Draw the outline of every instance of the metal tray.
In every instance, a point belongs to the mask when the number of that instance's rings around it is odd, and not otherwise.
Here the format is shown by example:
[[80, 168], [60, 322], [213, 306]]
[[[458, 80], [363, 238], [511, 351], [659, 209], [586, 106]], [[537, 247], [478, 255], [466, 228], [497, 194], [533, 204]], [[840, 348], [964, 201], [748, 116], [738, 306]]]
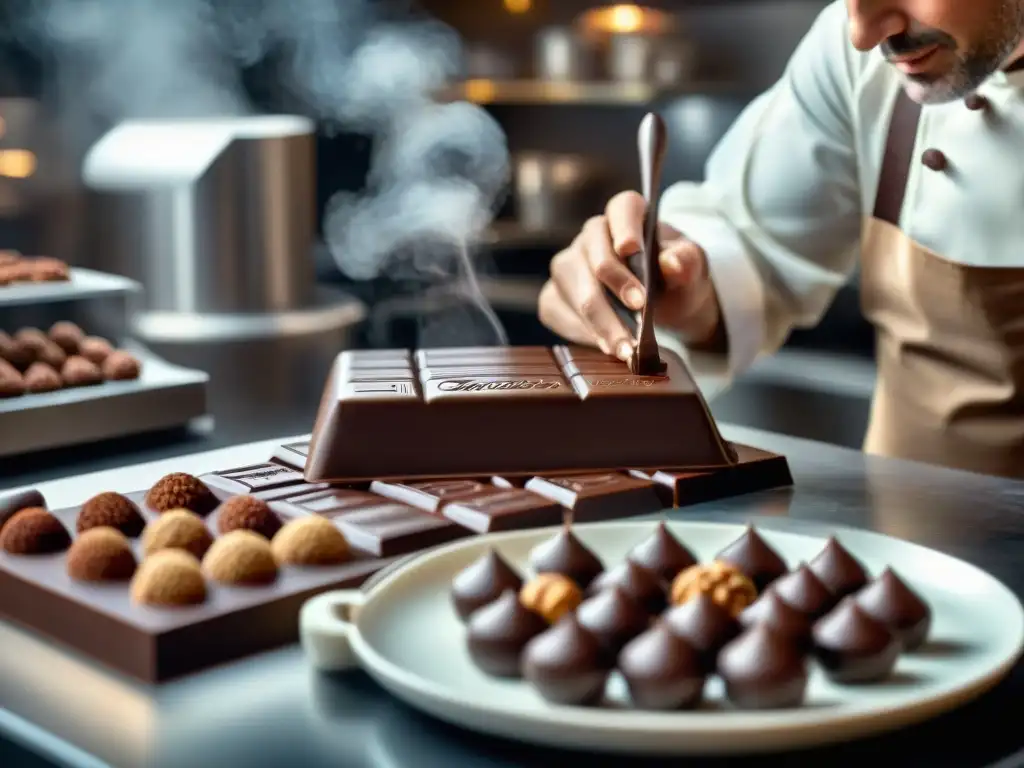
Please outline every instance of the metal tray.
[[73, 268], [70, 273], [70, 281], [61, 282], [16, 283], [0, 287], [0, 309], [10, 307], [67, 301], [74, 301], [128, 294], [137, 294], [141, 292], [140, 284], [127, 278], [86, 269]]
[[206, 389], [209, 377], [205, 373], [172, 365], [145, 349], [132, 345], [126, 347], [142, 361], [142, 374], [136, 381], [108, 382], [96, 386], [75, 388], [0, 400], [0, 457], [109, 439], [185, 425], [206, 414]]

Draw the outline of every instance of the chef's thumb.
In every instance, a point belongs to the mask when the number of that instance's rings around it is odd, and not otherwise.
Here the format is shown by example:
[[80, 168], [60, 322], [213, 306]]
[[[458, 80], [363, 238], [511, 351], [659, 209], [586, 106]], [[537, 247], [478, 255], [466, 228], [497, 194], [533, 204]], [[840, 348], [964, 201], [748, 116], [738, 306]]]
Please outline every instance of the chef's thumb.
[[706, 256], [702, 248], [693, 242], [684, 238], [671, 244], [660, 253], [659, 260], [660, 265], [667, 289], [680, 289], [694, 286], [707, 276]]

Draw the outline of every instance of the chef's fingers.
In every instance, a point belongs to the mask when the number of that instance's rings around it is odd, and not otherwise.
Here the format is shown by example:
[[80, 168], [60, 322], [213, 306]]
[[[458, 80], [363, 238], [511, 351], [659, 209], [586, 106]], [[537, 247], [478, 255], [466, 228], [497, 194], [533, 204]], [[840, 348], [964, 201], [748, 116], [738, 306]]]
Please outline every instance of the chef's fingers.
[[620, 259], [626, 259], [643, 248], [643, 229], [646, 203], [642, 195], [634, 191], [625, 191], [616, 195], [608, 202], [605, 211], [614, 251]]
[[632, 351], [631, 336], [613, 309], [603, 286], [591, 269], [586, 249], [586, 239], [581, 233], [570, 247], [555, 256], [550, 263], [551, 277], [562, 298], [593, 334], [600, 349], [627, 361]]
[[549, 329], [564, 339], [574, 343], [589, 346], [596, 346], [598, 341], [596, 337], [563, 298], [553, 280], [547, 280], [543, 286], [538, 299], [538, 315], [541, 322]]
[[659, 263], [667, 290], [685, 290], [702, 288], [704, 283], [709, 281], [706, 255], [702, 248], [690, 240], [682, 238], [667, 245], [659, 256]]
[[707, 319], [715, 314], [712, 310], [716, 309], [715, 291], [709, 275], [706, 253], [701, 248], [690, 240], [682, 239], [673, 243], [660, 254], [660, 266], [666, 282], [666, 297], [656, 305], [656, 317], [658, 322], [667, 324], [686, 333], [700, 334], [704, 332]]
[[643, 307], [646, 295], [642, 282], [614, 252], [606, 217], [599, 216], [591, 218], [584, 226], [580, 240], [592, 271], [600, 283], [607, 287], [627, 308], [638, 311]]

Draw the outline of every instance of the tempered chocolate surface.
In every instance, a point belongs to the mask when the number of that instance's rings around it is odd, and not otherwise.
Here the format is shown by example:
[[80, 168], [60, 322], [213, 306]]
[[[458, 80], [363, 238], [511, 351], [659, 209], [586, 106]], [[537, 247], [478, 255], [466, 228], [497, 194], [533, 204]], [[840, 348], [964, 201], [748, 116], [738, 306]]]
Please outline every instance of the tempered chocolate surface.
[[662, 467], [727, 467], [736, 461], [727, 443], [721, 438], [695, 383], [679, 358], [666, 355], [667, 371], [663, 376], [636, 376], [621, 362], [590, 349], [560, 347], [424, 349], [413, 354], [405, 350], [345, 351], [338, 357], [324, 392], [305, 468], [306, 477], [313, 482], [400, 478], [548, 474], [631, 468], [655, 470]]

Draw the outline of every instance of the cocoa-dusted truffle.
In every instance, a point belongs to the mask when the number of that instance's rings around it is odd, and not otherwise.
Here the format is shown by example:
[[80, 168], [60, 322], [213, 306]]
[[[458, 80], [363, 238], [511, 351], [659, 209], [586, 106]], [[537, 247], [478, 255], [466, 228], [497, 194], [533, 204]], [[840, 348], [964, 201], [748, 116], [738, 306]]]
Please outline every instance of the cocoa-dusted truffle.
[[618, 658], [618, 667], [627, 685], [632, 701], [638, 708], [654, 710], [675, 710], [694, 707], [702, 697], [705, 681], [705, 672], [698, 652], [663, 625], [657, 625], [635, 638], [624, 647]]
[[671, 582], [678, 573], [696, 564], [697, 559], [668, 529], [664, 522], [661, 522], [649, 537], [634, 547], [628, 555], [628, 559], [650, 570], [666, 582]]
[[111, 381], [135, 380], [141, 375], [141, 364], [137, 358], [123, 350], [114, 350], [102, 362], [101, 368], [104, 378]]
[[103, 380], [102, 373], [96, 365], [85, 358], [77, 355], [69, 357], [61, 368], [61, 377], [67, 387], [90, 386], [100, 384]]
[[10, 518], [0, 531], [0, 546], [8, 553], [18, 555], [32, 555], [51, 554], [66, 550], [71, 542], [70, 535], [59, 519], [43, 508], [31, 507], [18, 512]]
[[202, 559], [202, 571], [208, 578], [225, 584], [240, 585], [264, 585], [273, 582], [277, 577], [278, 569], [272, 553], [269, 540], [251, 530], [232, 530], [216, 540]]
[[26, 327], [18, 330], [14, 335], [14, 339], [16, 340], [33, 355], [33, 360], [46, 347], [52, 343], [47, 334], [39, 329], [32, 327]]
[[52, 257], [36, 257], [23, 260], [29, 271], [30, 279], [35, 282], [64, 282], [70, 280], [70, 268], [66, 262]]
[[145, 500], [147, 505], [155, 511], [164, 512], [173, 509], [186, 509], [204, 517], [210, 513], [217, 505], [217, 499], [206, 485], [196, 477], [187, 473], [177, 472], [166, 475], [156, 482], [147, 493]]
[[541, 573], [522, 587], [519, 596], [520, 600], [525, 607], [544, 618], [550, 624], [555, 623], [568, 613], [575, 611], [582, 601], [582, 592], [577, 584], [567, 576], [555, 573]]
[[0, 360], [0, 398], [5, 398], [19, 396], [25, 393], [25, 384], [22, 375], [11, 365], [4, 361]]
[[665, 608], [667, 601], [665, 586], [654, 572], [630, 560], [629, 560], [602, 574], [591, 584], [590, 594], [595, 594], [605, 589], [615, 586], [620, 587], [641, 606], [651, 614], [658, 614]]
[[58, 321], [51, 326], [48, 332], [49, 338], [65, 351], [66, 354], [73, 355], [77, 353], [79, 345], [85, 337], [85, 333], [79, 326], [72, 322], [66, 321]]
[[270, 541], [282, 526], [281, 520], [271, 509], [265, 501], [250, 495], [239, 495], [231, 498], [221, 504], [216, 510], [218, 530], [222, 535], [234, 530], [249, 530], [259, 534]]
[[762, 623], [748, 630], [723, 648], [718, 657], [718, 671], [725, 684], [726, 696], [731, 703], [742, 709], [768, 709], [793, 707], [803, 703], [808, 679], [807, 659], [797, 644]]
[[488, 674], [500, 677], [516, 678], [520, 676], [520, 661], [522, 652], [527, 643], [546, 629], [548, 625], [542, 618], [522, 605], [515, 591], [507, 589], [495, 600], [472, 613], [467, 624], [467, 645], [471, 657], [478, 667]]
[[460, 618], [465, 621], [477, 610], [497, 599], [507, 590], [511, 590], [517, 594], [523, 585], [522, 578], [495, 549], [489, 548], [484, 554], [457, 574], [452, 583], [451, 598], [456, 611]]
[[198, 559], [202, 558], [213, 542], [213, 538], [203, 520], [192, 512], [182, 509], [166, 511], [158, 518], [146, 526], [142, 535], [143, 552], [148, 556], [165, 549], [180, 549], [188, 552]]
[[274, 557], [279, 566], [291, 565], [300, 566], [329, 566], [343, 563], [351, 559], [351, 550], [347, 540], [340, 530], [327, 519], [317, 516], [295, 518], [285, 524], [272, 539], [271, 548]]
[[927, 603], [915, 592], [890, 568], [886, 568], [877, 579], [859, 592], [856, 597], [857, 603], [867, 614], [883, 623], [898, 637], [905, 651], [915, 650], [925, 641], [931, 624], [932, 612]]
[[128, 537], [138, 537], [145, 527], [145, 522], [135, 503], [125, 496], [114, 492], [103, 492], [91, 498], [83, 504], [77, 518], [77, 532], [82, 533], [90, 529], [103, 526], [116, 529]]
[[597, 703], [602, 697], [613, 660], [595, 637], [580, 626], [575, 616], [567, 614], [556, 624], [531, 640], [524, 649], [522, 660], [523, 675], [536, 689], [543, 698], [553, 703], [568, 705], [588, 705]]
[[737, 619], [725, 608], [718, 604], [707, 593], [700, 593], [683, 604], [672, 607], [662, 616], [662, 623], [674, 633], [688, 642], [697, 650], [706, 669], [710, 671], [715, 669], [717, 657], [722, 647], [739, 635], [742, 628]]
[[114, 347], [105, 339], [95, 336], [87, 336], [80, 342], [77, 354], [87, 359], [97, 365], [101, 365], [112, 352]]
[[855, 557], [833, 536], [829, 538], [821, 552], [809, 562], [809, 568], [833, 594], [837, 601], [857, 591], [867, 584], [869, 579], [867, 571], [863, 564]]
[[34, 362], [28, 368], [23, 377], [25, 388], [29, 393], [42, 393], [55, 391], [62, 388], [63, 382], [59, 373], [51, 366], [42, 362]]
[[80, 534], [71, 545], [68, 551], [66, 561], [67, 573], [73, 579], [86, 582], [117, 581], [127, 581], [131, 579], [136, 569], [136, 560], [129, 541], [120, 531], [109, 527], [94, 527]]
[[752, 581], [736, 566], [720, 561], [714, 561], [706, 565], [697, 565], [687, 569], [678, 575], [671, 585], [671, 601], [673, 605], [681, 605], [701, 594], [706, 594], [714, 602], [728, 611], [732, 616], [736, 617], [757, 598], [757, 592]]
[[6, 361], [20, 371], [25, 370], [34, 361], [34, 353], [20, 341], [0, 330], [0, 360]]
[[770, 547], [760, 534], [752, 527], [748, 527], [743, 535], [730, 544], [719, 553], [715, 559], [735, 566], [750, 578], [759, 594], [772, 582], [787, 573], [788, 569], [786, 563], [776, 551]]
[[131, 597], [135, 602], [145, 605], [164, 607], [175, 607], [200, 604], [205, 601], [207, 592], [199, 561], [188, 552], [178, 549], [166, 549], [156, 552], [144, 560], [136, 571], [131, 583]]
[[874, 682], [888, 677], [895, 665], [900, 651], [900, 644], [893, 633], [881, 622], [868, 615], [857, 603], [854, 597], [847, 597], [834, 610], [815, 624], [813, 631], [814, 654], [827, 676], [838, 683], [863, 683]]
[[530, 562], [536, 573], [556, 573], [566, 576], [576, 582], [579, 587], [585, 590], [603, 570], [603, 565], [599, 558], [577, 538], [567, 526], [559, 534], [535, 547], [530, 554]]

